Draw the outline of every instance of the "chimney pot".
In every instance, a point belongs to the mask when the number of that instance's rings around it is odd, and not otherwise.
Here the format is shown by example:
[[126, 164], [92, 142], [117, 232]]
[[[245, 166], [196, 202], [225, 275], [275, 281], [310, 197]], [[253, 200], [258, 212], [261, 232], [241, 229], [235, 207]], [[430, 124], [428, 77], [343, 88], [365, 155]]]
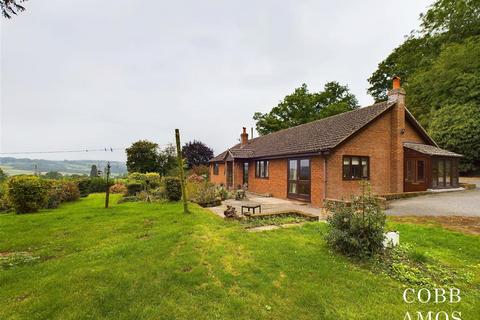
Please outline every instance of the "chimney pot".
[[241, 145], [246, 145], [248, 142], [248, 133], [246, 131], [246, 127], [242, 127], [243, 131], [241, 135]]
[[400, 77], [396, 76], [394, 76], [392, 81], [393, 83], [393, 84], [392, 88], [395, 89], [399, 89], [401, 87], [400, 82]]

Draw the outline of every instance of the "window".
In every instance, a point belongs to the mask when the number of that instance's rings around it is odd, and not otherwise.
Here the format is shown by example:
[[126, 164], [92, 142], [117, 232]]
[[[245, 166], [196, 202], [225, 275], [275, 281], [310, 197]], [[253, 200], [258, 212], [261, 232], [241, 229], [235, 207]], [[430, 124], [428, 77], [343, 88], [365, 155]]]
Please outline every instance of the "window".
[[269, 161], [267, 160], [262, 160], [260, 161], [256, 161], [255, 174], [257, 178], [268, 178], [269, 174], [268, 173]]
[[219, 165], [218, 163], [214, 163], [213, 166], [213, 173], [214, 175], [218, 175], [219, 173]]
[[418, 160], [417, 163], [417, 175], [416, 177], [417, 181], [424, 181], [425, 177], [425, 161], [423, 160]]
[[369, 179], [369, 157], [353, 156], [343, 156], [343, 180]]

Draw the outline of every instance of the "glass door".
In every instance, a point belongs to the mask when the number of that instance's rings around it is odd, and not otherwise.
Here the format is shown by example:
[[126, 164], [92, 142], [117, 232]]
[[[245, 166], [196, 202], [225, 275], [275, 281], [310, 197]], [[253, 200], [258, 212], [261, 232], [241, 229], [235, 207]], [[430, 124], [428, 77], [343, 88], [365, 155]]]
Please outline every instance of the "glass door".
[[311, 180], [310, 159], [290, 159], [288, 162], [288, 188], [287, 192], [289, 197], [293, 198], [297, 198], [305, 200], [310, 200], [311, 184]]
[[243, 185], [246, 186], [248, 185], [248, 172], [249, 164], [248, 162], [244, 162], [243, 165]]

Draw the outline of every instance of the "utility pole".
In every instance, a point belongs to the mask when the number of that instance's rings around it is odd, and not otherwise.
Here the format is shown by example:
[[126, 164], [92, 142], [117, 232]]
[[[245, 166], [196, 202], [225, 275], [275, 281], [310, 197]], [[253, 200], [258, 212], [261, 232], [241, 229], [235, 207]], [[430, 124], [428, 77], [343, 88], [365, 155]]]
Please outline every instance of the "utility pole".
[[189, 213], [188, 206], [188, 201], [186, 193], [185, 181], [183, 163], [182, 151], [181, 149], [180, 136], [179, 129], [175, 129], [176, 146], [177, 150], [177, 155], [178, 165], [180, 173], [181, 187], [182, 195], [183, 207], [184, 213]]
[[110, 167], [110, 162], [107, 162], [107, 165], [105, 169], [106, 177], [106, 193], [105, 204], [105, 208], [108, 208], [109, 206], [109, 197], [110, 191], [109, 180], [111, 165]]

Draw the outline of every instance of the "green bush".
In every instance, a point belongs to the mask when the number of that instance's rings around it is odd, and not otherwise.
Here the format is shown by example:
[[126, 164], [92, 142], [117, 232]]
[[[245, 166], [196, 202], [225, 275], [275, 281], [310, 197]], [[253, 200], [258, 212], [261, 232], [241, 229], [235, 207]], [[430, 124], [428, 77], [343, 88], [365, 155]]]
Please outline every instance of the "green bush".
[[140, 192], [144, 190], [144, 185], [140, 182], [130, 182], [126, 185], [127, 189], [127, 195], [130, 196], [134, 196], [138, 194]]
[[77, 184], [71, 181], [61, 181], [49, 179], [50, 180], [43, 180], [44, 187], [47, 189], [47, 196], [46, 200], [45, 207], [50, 209], [57, 208], [61, 203], [66, 202], [78, 200], [80, 197], [80, 192]]
[[45, 205], [48, 190], [45, 186], [41, 179], [35, 176], [14, 176], [8, 180], [8, 201], [10, 202], [17, 213], [23, 213], [36, 212]]
[[326, 236], [327, 243], [334, 249], [348, 256], [352, 256], [360, 258], [371, 256], [378, 252], [383, 248], [384, 232], [386, 217], [379, 204], [377, 199], [371, 192], [369, 186], [366, 182], [362, 182], [362, 189], [367, 190], [359, 196], [352, 196], [351, 203], [341, 202], [331, 202], [326, 208], [332, 213], [328, 218], [329, 229]]
[[434, 113], [430, 123], [430, 132], [434, 140], [443, 148], [464, 155], [460, 160], [459, 170], [463, 173], [467, 173], [480, 172], [480, 108], [478, 103], [466, 103], [468, 104], [450, 105], [444, 106], [439, 110]]
[[89, 189], [89, 193], [99, 193], [106, 192], [106, 190], [107, 184], [105, 179], [101, 177], [94, 177], [90, 179]]
[[52, 209], [56, 208], [62, 203], [64, 198], [63, 191], [61, 185], [52, 180], [43, 180], [43, 184], [47, 191], [46, 201], [45, 204], [45, 208]]
[[89, 195], [90, 191], [90, 179], [88, 178], [83, 178], [79, 180], [78, 180], [77, 184], [79, 189], [80, 195], [81, 197], [85, 197]]
[[145, 174], [145, 181], [148, 188], [152, 188], [154, 189], [160, 187], [162, 183], [162, 181], [161, 176], [157, 173], [151, 172]]
[[0, 212], [5, 211], [11, 208], [11, 206], [8, 200], [7, 193], [7, 186], [6, 182], [1, 182], [0, 180]]
[[164, 180], [165, 188], [165, 192], [166, 198], [170, 201], [178, 201], [180, 200], [182, 196], [181, 189], [181, 182], [179, 178], [173, 177], [165, 177]]
[[153, 188], [152, 189], [158, 188], [162, 184], [162, 180], [160, 174], [155, 172], [143, 173], [135, 172], [128, 175], [128, 181], [132, 183], [135, 182], [141, 183], [146, 186], [147, 189]]
[[78, 200], [80, 197], [80, 192], [77, 184], [73, 182], [69, 181], [61, 181], [60, 184], [63, 191], [63, 201], [69, 202]]
[[203, 207], [208, 207], [217, 206], [221, 204], [221, 198], [217, 194], [217, 189], [214, 184], [207, 182], [202, 183], [196, 183], [197, 187], [195, 190], [195, 193], [189, 194], [191, 201], [196, 203]]

